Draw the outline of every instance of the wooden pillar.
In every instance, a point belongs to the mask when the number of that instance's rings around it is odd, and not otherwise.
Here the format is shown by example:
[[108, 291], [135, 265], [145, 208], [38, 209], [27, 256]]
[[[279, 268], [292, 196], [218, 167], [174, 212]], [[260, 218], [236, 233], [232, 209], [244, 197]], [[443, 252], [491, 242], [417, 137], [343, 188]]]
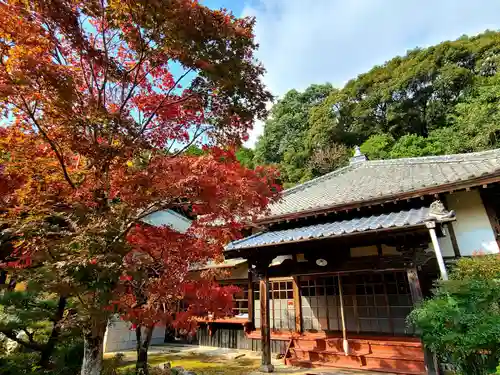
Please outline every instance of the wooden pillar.
[[345, 316], [344, 310], [343, 295], [342, 288], [341, 277], [342, 276], [338, 275], [338, 280], [339, 296], [340, 304], [341, 320], [342, 326], [343, 342], [343, 346], [344, 352], [346, 356], [349, 355], [349, 346], [347, 338], [347, 333], [346, 329]]
[[298, 276], [294, 276], [293, 279], [293, 297], [295, 313], [295, 331], [298, 333], [302, 333], [302, 318], [301, 313], [302, 309], [301, 307], [300, 284], [300, 277]]
[[411, 295], [412, 299], [414, 305], [419, 303], [422, 301], [423, 297], [422, 291], [421, 289], [419, 280], [417, 270], [416, 268], [411, 268], [407, 269], [407, 276]]
[[[445, 228], [449, 235], [455, 257], [458, 258], [461, 256], [456, 236], [453, 225], [453, 222], [448, 222], [450, 223], [443, 224]], [[446, 210], [449, 210], [448, 203], [447, 205], [447, 200], [443, 194], [440, 194], [439, 197], [440, 200], [443, 204]]]
[[263, 273], [260, 280], [260, 302], [261, 322], [260, 326], [261, 330], [261, 336], [262, 358], [260, 372], [270, 373], [274, 371], [274, 367], [271, 363], [271, 339], [270, 320], [269, 297], [269, 280], [267, 272], [267, 268]]
[[450, 222], [446, 224], [446, 228], [449, 234], [451, 242], [455, 257], [458, 258], [461, 256], [459, 248], [458, 243], [452, 222]]
[[[411, 295], [413, 304], [415, 305], [419, 303], [423, 300], [423, 296], [419, 280], [418, 275], [417, 269], [413, 267], [406, 270]], [[436, 355], [429, 350], [424, 348], [424, 358], [426, 369], [427, 375], [439, 375], [439, 366], [438, 361]]]
[[497, 243], [500, 247], [500, 224], [498, 216], [495, 208], [492, 203], [497, 200], [495, 194], [491, 194], [491, 189], [488, 195], [488, 190], [483, 188], [479, 190], [482, 202], [485, 209], [491, 225]]
[[250, 329], [254, 329], [255, 325], [254, 318], [254, 303], [253, 282], [253, 276], [251, 270], [251, 265], [252, 264], [248, 263], [248, 269], [249, 267], [248, 274], [248, 319], [251, 324], [252, 328]]
[[443, 257], [435, 230], [436, 224], [434, 221], [430, 221], [426, 222], [426, 224], [427, 229], [428, 228], [436, 256], [436, 257], [439, 267], [442, 279], [444, 280], [448, 280], [448, 276]]

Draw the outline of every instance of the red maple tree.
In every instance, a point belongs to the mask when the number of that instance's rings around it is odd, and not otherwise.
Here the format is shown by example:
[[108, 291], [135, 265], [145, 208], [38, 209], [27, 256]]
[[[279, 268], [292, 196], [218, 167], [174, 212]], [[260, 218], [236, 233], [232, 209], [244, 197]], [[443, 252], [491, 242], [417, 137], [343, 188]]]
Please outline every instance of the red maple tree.
[[[47, 292], [75, 300], [78, 321], [83, 330], [85, 349], [81, 374], [98, 375], [101, 367], [103, 337], [112, 308], [148, 327], [157, 322], [172, 319], [172, 303], [182, 297], [190, 302], [189, 314], [227, 310], [228, 293], [207, 280], [190, 280], [189, 264], [221, 259], [223, 246], [238, 234], [242, 223], [264, 212], [269, 200], [275, 198], [278, 190], [272, 171], [244, 169], [235, 159], [231, 150], [245, 138], [255, 118], [265, 116], [265, 102], [271, 98], [261, 83], [262, 67], [254, 60], [253, 19], [239, 19], [227, 12], [210, 10], [194, 0], [116, 1], [92, 0], [9, 0], [0, 4], [0, 107], [5, 115], [0, 142], [0, 221], [13, 233], [13, 251], [4, 267], [17, 267], [19, 278], [40, 283]], [[167, 208], [191, 217], [193, 224], [187, 233], [178, 233], [166, 227], [152, 228], [141, 225], [142, 218]], [[187, 155], [184, 150], [196, 143], [205, 145], [205, 154], [197, 157]], [[221, 302], [222, 310], [213, 304], [213, 300]], [[176, 314], [177, 319], [185, 319], [187, 314]], [[144, 282], [140, 288], [134, 287], [134, 282]]]

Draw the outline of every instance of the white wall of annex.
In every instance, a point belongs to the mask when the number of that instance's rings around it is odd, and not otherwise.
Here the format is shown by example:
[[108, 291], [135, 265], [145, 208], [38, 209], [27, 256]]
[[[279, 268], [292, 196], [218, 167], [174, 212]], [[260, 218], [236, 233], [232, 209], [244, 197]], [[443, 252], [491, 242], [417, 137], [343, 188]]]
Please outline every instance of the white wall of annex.
[[[469, 256], [475, 253], [480, 252], [487, 254], [499, 253], [499, 248], [495, 236], [478, 190], [472, 190], [453, 193], [446, 196], [447, 207], [451, 210], [455, 210], [456, 214], [456, 221], [452, 223], [456, 237], [461, 256]], [[441, 250], [444, 256], [455, 256], [449, 235], [440, 239]]]
[[[120, 320], [119, 318], [114, 317], [109, 321], [104, 340], [104, 352], [107, 353], [125, 350], [134, 349], [136, 348], [136, 334], [135, 329], [131, 329], [131, 323]], [[165, 331], [165, 327], [154, 327], [151, 344], [154, 345], [164, 344]]]

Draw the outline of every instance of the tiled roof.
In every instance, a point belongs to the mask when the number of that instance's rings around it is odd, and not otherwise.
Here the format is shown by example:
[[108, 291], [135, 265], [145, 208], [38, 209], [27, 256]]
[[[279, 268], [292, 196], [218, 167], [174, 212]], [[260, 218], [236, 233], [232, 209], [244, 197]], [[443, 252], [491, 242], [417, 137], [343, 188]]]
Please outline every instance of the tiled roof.
[[424, 207], [417, 209], [413, 209], [385, 214], [377, 215], [321, 224], [312, 225], [289, 229], [265, 232], [262, 232], [240, 240], [233, 242], [226, 246], [226, 251], [288, 243], [303, 240], [328, 238], [360, 232], [367, 232], [376, 230], [421, 225], [428, 219], [429, 208]]
[[191, 220], [181, 215], [174, 211], [169, 209], [155, 212], [143, 218], [142, 221], [150, 225], [155, 226], [168, 226], [177, 232], [184, 233], [188, 230], [191, 225]]
[[204, 264], [200, 264], [192, 265], [189, 269], [192, 271], [208, 269], [229, 268], [235, 267], [244, 263], [248, 261], [247, 260], [242, 258], [236, 258], [234, 259], [227, 259], [221, 262], [217, 263], [213, 261], [208, 261], [208, 262]]
[[284, 191], [281, 200], [271, 205], [269, 214], [264, 220], [334, 207], [394, 197], [400, 195], [443, 185], [459, 183], [485, 176], [500, 173], [500, 149], [481, 152], [451, 155], [369, 161], [356, 161], [345, 167]]

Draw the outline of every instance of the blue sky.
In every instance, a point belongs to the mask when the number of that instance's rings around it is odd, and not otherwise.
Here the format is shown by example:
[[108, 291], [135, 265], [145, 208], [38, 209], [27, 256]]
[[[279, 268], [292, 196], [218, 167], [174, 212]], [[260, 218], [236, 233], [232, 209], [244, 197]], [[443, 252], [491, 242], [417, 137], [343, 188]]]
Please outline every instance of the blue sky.
[[[201, 0], [204, 4], [212, 8], [228, 8], [237, 16], [251, 15], [257, 18], [255, 33], [260, 46], [257, 56], [267, 70], [264, 81], [275, 96], [280, 96], [292, 88], [302, 90], [313, 83], [331, 82], [338, 87], [343, 86], [347, 81], [377, 64], [381, 64], [397, 55], [403, 55], [409, 49], [436, 44], [444, 40], [456, 39], [464, 34], [473, 35], [488, 29], [500, 30], [500, 0]], [[257, 123], [247, 145], [253, 145], [262, 130], [262, 123]]]

